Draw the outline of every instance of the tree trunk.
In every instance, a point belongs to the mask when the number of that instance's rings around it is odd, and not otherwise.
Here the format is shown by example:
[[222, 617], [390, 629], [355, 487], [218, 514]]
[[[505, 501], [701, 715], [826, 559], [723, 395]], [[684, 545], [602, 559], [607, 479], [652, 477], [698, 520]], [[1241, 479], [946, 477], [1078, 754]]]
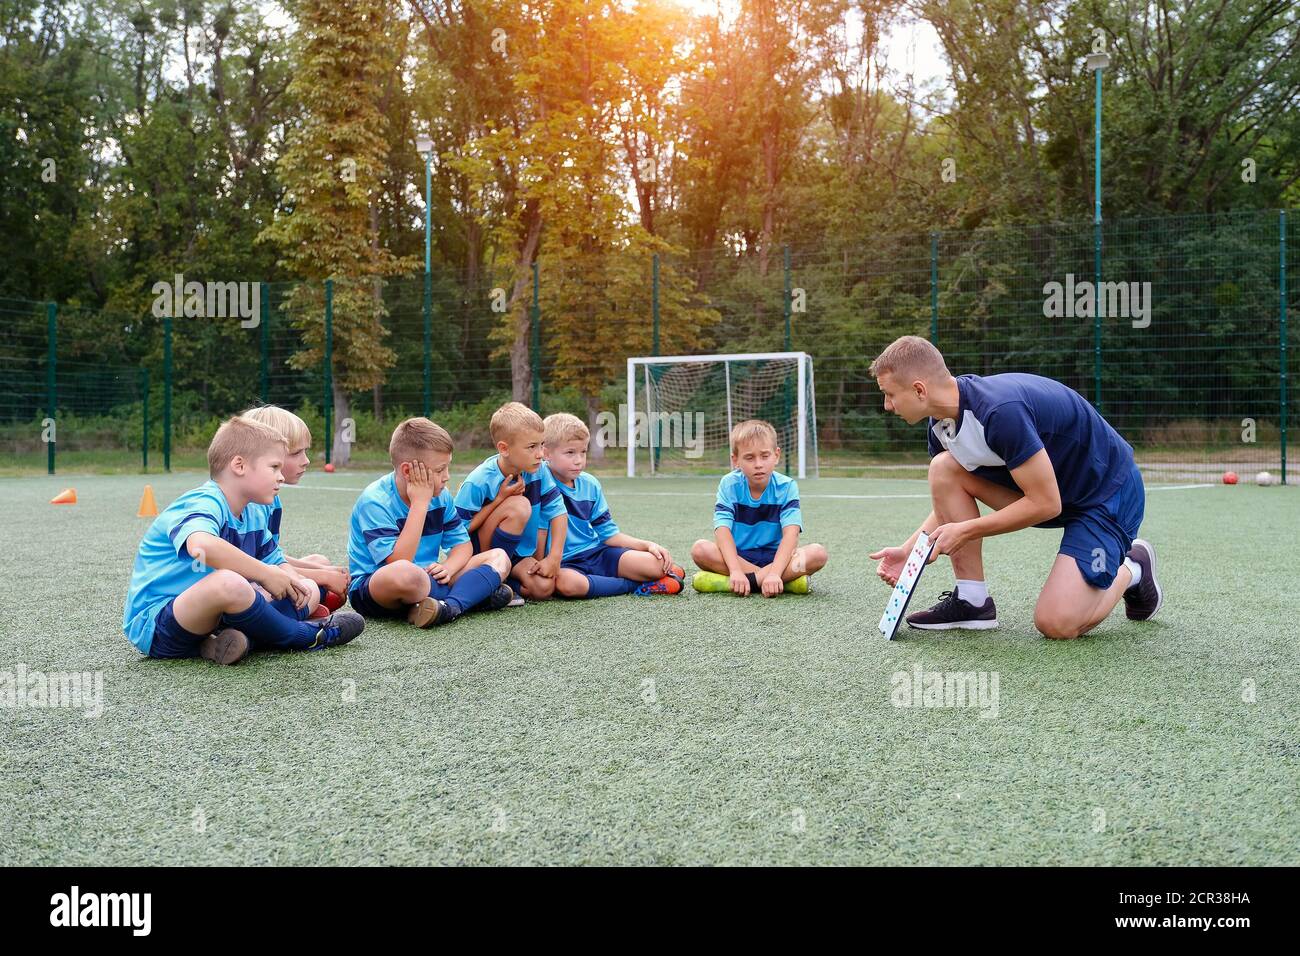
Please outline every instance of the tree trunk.
[[531, 400], [532, 372], [530, 361], [531, 307], [531, 267], [534, 261], [539, 241], [542, 222], [538, 204], [534, 199], [527, 204], [524, 215], [525, 229], [515, 266], [515, 278], [511, 301], [514, 311], [514, 338], [510, 351], [513, 400], [526, 404]]
[[374, 418], [377, 423], [382, 423], [384, 415], [383, 400], [383, 387], [382, 383], [376, 383], [372, 389], [372, 407]]
[[346, 467], [350, 461], [352, 444], [343, 440], [345, 433], [352, 433], [344, 428], [344, 423], [351, 418], [349, 396], [336, 379], [332, 384], [333, 406], [333, 434], [328, 438], [332, 443], [331, 462], [337, 467]]
[[606, 456], [604, 446], [595, 440], [598, 433], [597, 420], [600, 411], [599, 404], [599, 396], [589, 394], [586, 398], [587, 412], [587, 423], [591, 436], [588, 451], [588, 458], [593, 461], [603, 461]]

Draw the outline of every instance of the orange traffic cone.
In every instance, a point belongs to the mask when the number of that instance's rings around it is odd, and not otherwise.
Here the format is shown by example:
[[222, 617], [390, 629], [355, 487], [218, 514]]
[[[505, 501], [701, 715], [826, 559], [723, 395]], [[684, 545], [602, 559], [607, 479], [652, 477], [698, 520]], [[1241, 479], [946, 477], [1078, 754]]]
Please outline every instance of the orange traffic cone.
[[156, 517], [159, 513], [151, 484], [146, 484], [140, 502], [137, 514], [137, 517]]
[[77, 504], [77, 496], [74, 488], [67, 488], [51, 499], [50, 504]]

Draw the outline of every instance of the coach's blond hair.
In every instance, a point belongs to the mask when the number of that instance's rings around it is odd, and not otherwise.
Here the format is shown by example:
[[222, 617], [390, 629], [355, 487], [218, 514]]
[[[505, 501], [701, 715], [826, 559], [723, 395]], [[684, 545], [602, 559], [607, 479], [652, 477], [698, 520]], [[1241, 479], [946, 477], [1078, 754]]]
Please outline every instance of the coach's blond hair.
[[544, 426], [541, 418], [536, 412], [519, 402], [509, 402], [498, 409], [493, 415], [490, 421], [490, 432], [493, 442], [509, 442], [521, 432], [526, 431], [544, 432]]
[[248, 409], [242, 413], [240, 417], [270, 426], [280, 432], [290, 453], [311, 447], [311, 433], [305, 422], [297, 415], [283, 408], [271, 404]]
[[730, 436], [731, 455], [736, 455], [740, 446], [754, 442], [764, 442], [774, 450], [778, 448], [778, 438], [775, 428], [767, 421], [752, 419], [740, 422], [733, 427]]
[[567, 413], [556, 413], [546, 417], [543, 421], [544, 431], [543, 446], [553, 448], [570, 441], [580, 441], [586, 444], [590, 439], [590, 431], [584, 422], [574, 415]]
[[911, 335], [898, 338], [883, 350], [872, 363], [869, 370], [873, 377], [878, 378], [887, 373], [907, 382], [945, 377], [950, 374], [940, 351], [927, 339]]
[[207, 454], [210, 477], [215, 478], [225, 470], [237, 456], [250, 462], [270, 454], [288, 452], [287, 443], [283, 435], [275, 428], [254, 420], [236, 416], [223, 423], [216, 431], [208, 447]]
[[390, 439], [389, 451], [391, 461], [395, 469], [404, 461], [410, 461], [427, 452], [452, 453], [454, 446], [450, 435], [443, 427], [425, 417], [413, 417], [400, 422], [395, 428]]

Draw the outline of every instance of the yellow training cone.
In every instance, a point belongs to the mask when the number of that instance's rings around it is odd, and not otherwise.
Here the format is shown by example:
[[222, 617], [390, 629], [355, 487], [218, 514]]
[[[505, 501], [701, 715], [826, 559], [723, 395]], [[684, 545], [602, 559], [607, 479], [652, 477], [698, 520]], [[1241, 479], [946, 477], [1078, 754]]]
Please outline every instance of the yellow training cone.
[[159, 513], [153, 490], [151, 485], [146, 484], [139, 506], [137, 517], [156, 517]]
[[73, 504], [77, 503], [77, 496], [74, 488], [67, 488], [51, 499], [50, 504]]

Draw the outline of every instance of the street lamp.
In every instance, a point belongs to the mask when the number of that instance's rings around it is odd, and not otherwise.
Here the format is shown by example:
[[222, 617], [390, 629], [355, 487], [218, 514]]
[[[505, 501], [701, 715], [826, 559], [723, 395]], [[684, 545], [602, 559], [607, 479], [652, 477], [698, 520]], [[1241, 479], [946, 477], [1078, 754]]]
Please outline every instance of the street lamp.
[[1086, 66], [1095, 76], [1095, 141], [1094, 164], [1094, 269], [1095, 275], [1094, 298], [1094, 406], [1099, 412], [1101, 407], [1102, 349], [1102, 328], [1100, 311], [1100, 294], [1102, 279], [1102, 201], [1101, 197], [1102, 79], [1103, 71], [1109, 66], [1110, 58], [1106, 52], [1094, 52], [1087, 57]]
[[426, 185], [425, 247], [425, 263], [423, 305], [423, 330], [424, 334], [423, 353], [424, 357], [423, 370], [423, 415], [428, 419], [431, 411], [431, 307], [432, 303], [431, 264], [431, 223], [432, 191], [431, 168], [433, 153], [433, 141], [431, 136], [422, 133], [416, 137], [417, 152], [425, 159]]

